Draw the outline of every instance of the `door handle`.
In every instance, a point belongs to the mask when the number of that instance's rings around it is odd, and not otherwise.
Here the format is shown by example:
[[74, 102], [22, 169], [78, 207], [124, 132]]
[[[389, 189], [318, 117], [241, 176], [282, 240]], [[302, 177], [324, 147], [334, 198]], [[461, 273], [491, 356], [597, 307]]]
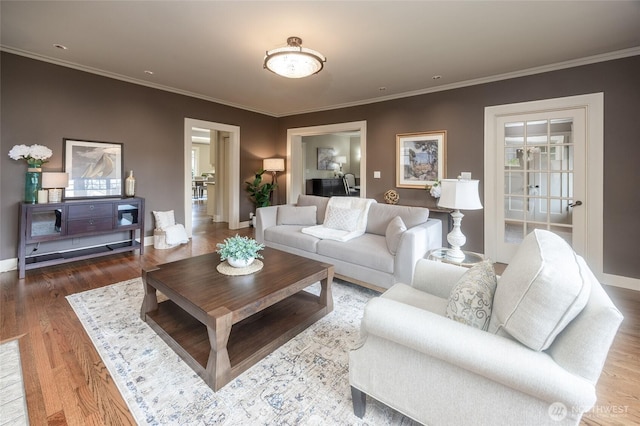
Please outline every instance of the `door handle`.
[[571, 203], [567, 206], [570, 207], [574, 207], [579, 206], [583, 204], [582, 202], [578, 200], [578, 201], [573, 202], [575, 203]]

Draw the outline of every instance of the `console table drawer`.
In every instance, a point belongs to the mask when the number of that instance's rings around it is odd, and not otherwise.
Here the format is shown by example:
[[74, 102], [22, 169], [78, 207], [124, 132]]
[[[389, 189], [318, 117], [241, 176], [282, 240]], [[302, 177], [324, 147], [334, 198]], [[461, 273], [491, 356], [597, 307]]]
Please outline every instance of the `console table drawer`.
[[98, 217], [96, 218], [92, 218], [77, 220], [71, 220], [67, 222], [67, 234], [69, 235], [94, 232], [101, 231], [108, 231], [113, 229], [113, 217]]
[[107, 217], [111, 218], [113, 215], [113, 204], [109, 203], [97, 203], [95, 204], [88, 204], [73, 206], [68, 206], [68, 219], [70, 220], [88, 218], [103, 217]]

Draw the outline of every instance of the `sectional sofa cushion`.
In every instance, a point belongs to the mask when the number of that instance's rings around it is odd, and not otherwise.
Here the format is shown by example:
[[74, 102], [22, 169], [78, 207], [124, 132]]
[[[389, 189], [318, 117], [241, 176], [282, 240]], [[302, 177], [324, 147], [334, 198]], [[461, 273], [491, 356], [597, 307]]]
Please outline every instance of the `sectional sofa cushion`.
[[391, 205], [375, 203], [370, 206], [367, 224], [366, 233], [372, 233], [378, 235], [385, 236], [388, 224], [397, 216], [400, 216], [408, 230], [415, 226], [426, 222], [429, 216], [429, 212], [428, 208], [411, 206], [405, 206]]
[[270, 227], [264, 231], [264, 239], [275, 244], [286, 246], [312, 253], [316, 252], [319, 239], [313, 236], [302, 233], [301, 230], [304, 226], [298, 225], [282, 225]]
[[394, 273], [394, 256], [390, 254], [386, 246], [385, 238], [380, 236], [369, 234], [365, 234], [357, 238], [344, 242], [326, 239], [318, 241], [317, 248], [317, 254], [339, 260], [363, 267], [382, 272], [390, 273]]
[[388, 250], [391, 254], [395, 255], [399, 244], [403, 234], [407, 229], [405, 225], [400, 216], [397, 216], [391, 220], [388, 225], [385, 233], [385, 237]]
[[276, 225], [306, 225], [304, 226], [316, 225], [317, 211], [317, 206], [313, 205], [307, 206], [296, 206], [282, 205], [278, 207]]
[[313, 205], [317, 207], [316, 218], [316, 224], [320, 224], [324, 223], [326, 208], [330, 198], [326, 197], [311, 196], [300, 194], [297, 201], [297, 206], [309, 206]]
[[491, 318], [488, 331], [496, 334], [509, 335], [534, 350], [539, 351], [549, 348], [556, 336], [577, 316], [587, 303], [590, 293], [590, 285], [580, 268], [577, 256], [571, 247], [559, 236], [549, 231], [535, 230], [526, 237], [512, 260], [502, 275], [496, 290]]

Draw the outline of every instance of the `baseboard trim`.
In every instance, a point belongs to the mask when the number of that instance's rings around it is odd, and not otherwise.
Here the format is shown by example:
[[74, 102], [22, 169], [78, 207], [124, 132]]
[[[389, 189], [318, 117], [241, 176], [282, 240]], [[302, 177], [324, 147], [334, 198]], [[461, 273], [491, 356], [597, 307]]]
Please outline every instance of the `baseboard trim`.
[[6, 259], [0, 260], [0, 273], [2, 272], [6, 272], [10, 271], [17, 270], [17, 258], [13, 258], [11, 259]]
[[606, 285], [638, 291], [640, 291], [640, 279], [636, 279], [628, 277], [620, 276], [609, 274], [602, 274], [602, 283]]

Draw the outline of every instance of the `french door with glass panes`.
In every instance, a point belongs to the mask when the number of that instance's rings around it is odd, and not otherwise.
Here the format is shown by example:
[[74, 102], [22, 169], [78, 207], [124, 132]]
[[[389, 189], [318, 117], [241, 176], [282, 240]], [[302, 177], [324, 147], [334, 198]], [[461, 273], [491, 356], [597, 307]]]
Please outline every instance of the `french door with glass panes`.
[[497, 166], [502, 172], [497, 175], [497, 201], [503, 204], [503, 208], [497, 210], [497, 261], [508, 263], [525, 236], [535, 229], [549, 230], [561, 236], [580, 254], [584, 253], [586, 237], [586, 219], [583, 201], [586, 194], [585, 163], [586, 150], [585, 109], [574, 109], [502, 116], [497, 119], [497, 137], [499, 145]]

